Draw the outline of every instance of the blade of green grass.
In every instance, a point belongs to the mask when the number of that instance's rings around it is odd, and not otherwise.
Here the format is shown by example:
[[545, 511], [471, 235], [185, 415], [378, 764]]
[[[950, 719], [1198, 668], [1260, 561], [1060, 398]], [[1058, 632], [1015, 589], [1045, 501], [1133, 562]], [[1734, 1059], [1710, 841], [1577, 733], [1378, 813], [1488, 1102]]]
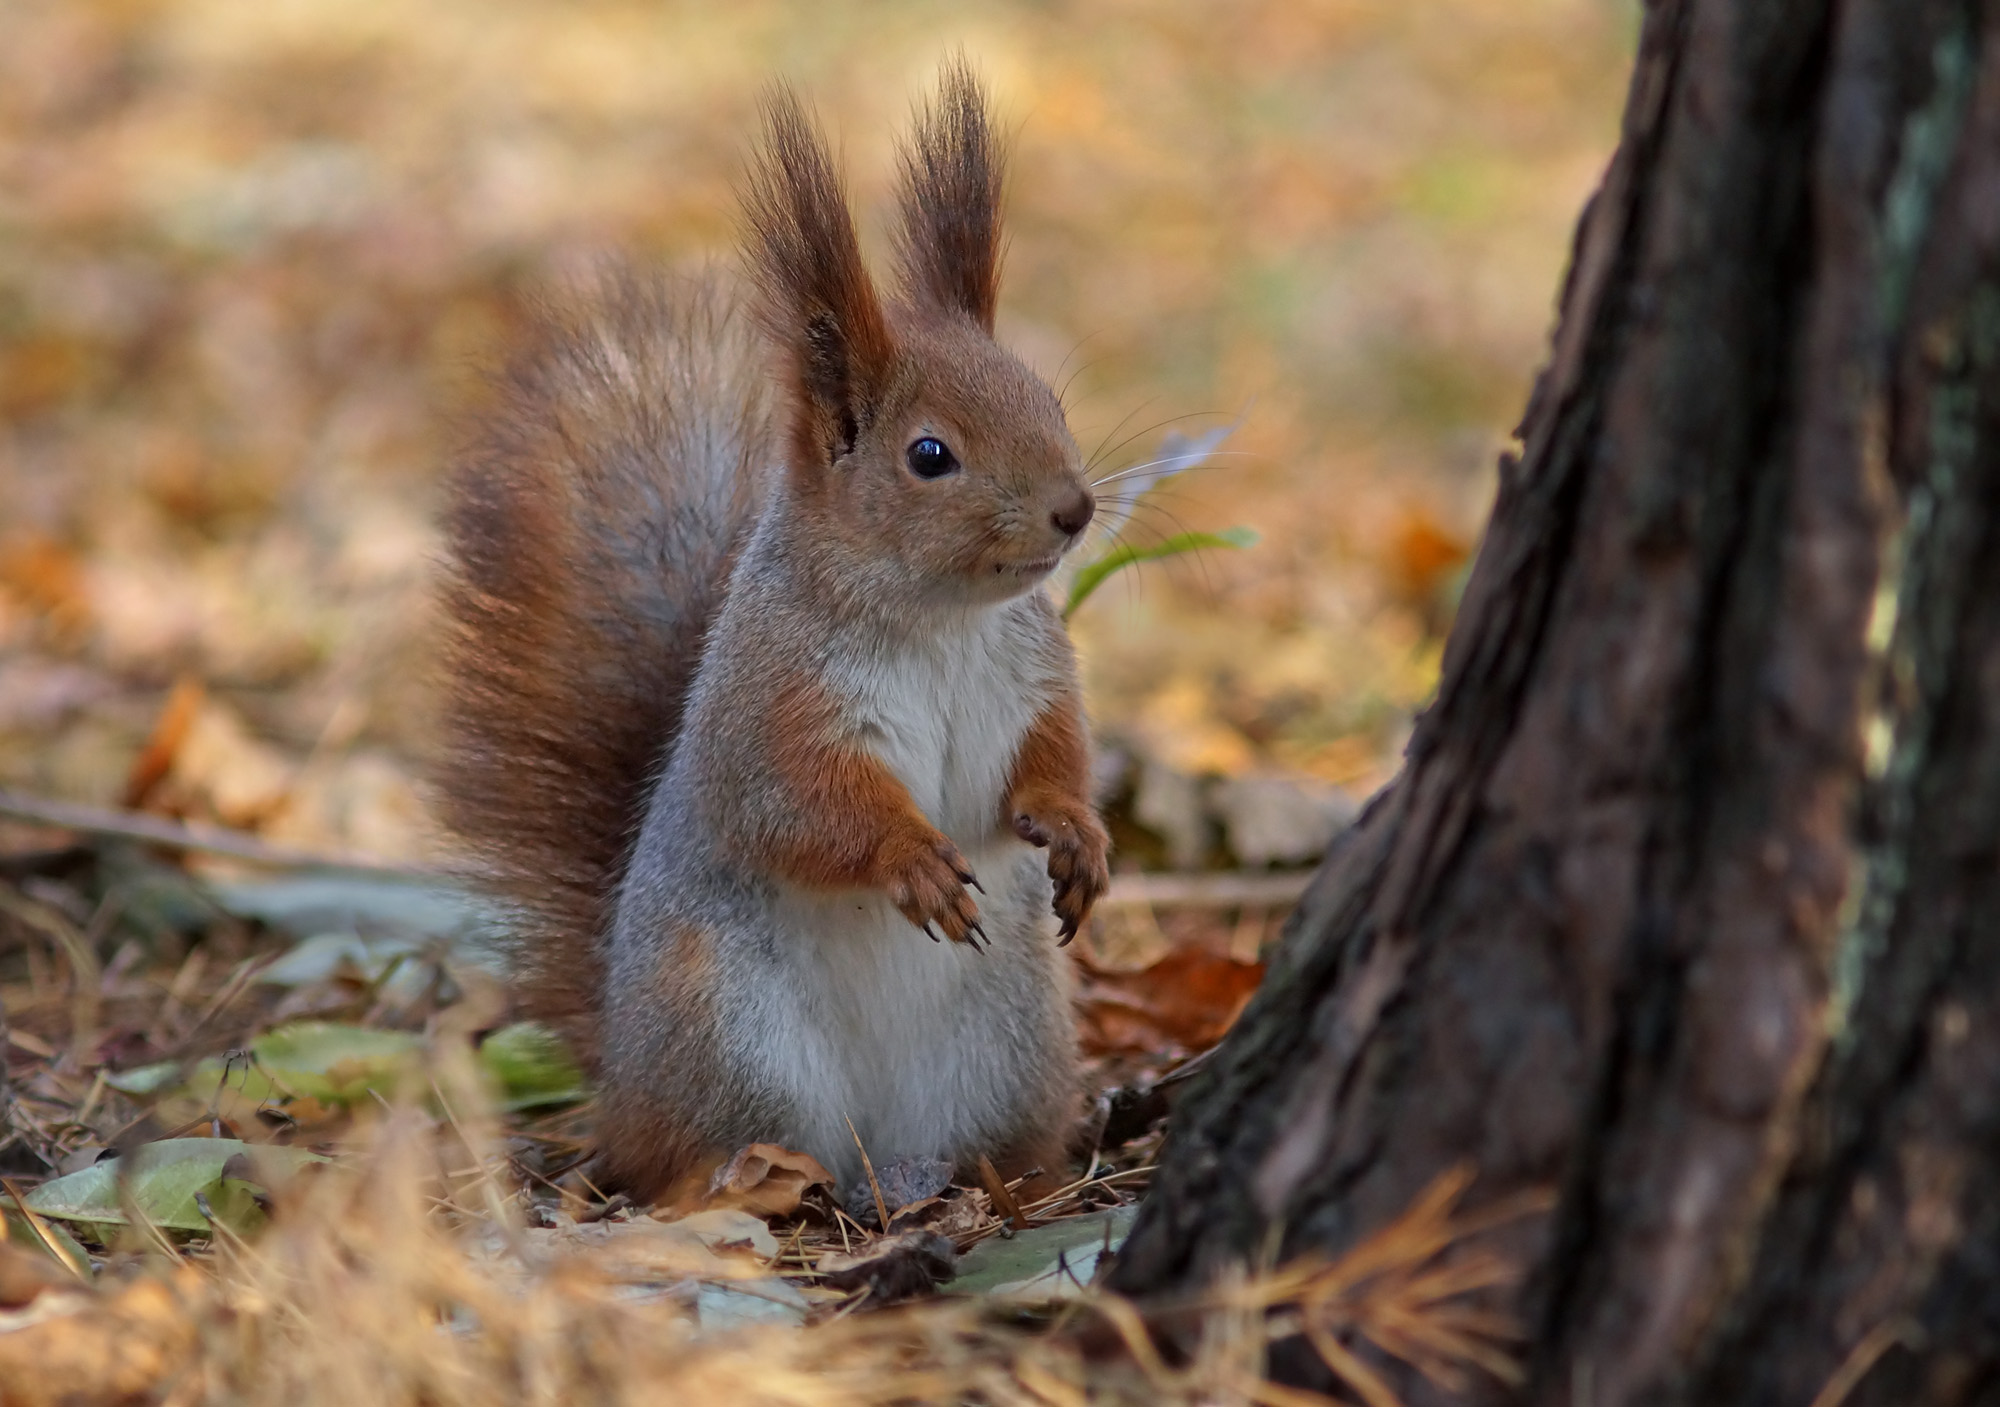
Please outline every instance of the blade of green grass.
[[1165, 558], [1210, 548], [1242, 549], [1257, 542], [1257, 533], [1245, 527], [1234, 527], [1218, 533], [1198, 532], [1178, 533], [1153, 544], [1138, 546], [1123, 544], [1082, 567], [1073, 582], [1062, 614], [1065, 621], [1113, 574], [1136, 563]]

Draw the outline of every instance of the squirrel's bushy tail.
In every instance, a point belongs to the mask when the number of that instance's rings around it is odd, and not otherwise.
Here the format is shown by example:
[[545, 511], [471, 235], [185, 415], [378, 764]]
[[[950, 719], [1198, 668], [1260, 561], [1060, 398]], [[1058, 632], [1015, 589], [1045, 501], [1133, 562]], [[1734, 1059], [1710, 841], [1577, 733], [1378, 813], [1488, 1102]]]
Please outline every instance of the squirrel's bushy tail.
[[775, 406], [757, 335], [721, 286], [617, 273], [573, 305], [542, 308], [537, 333], [501, 378], [451, 479], [445, 521], [449, 558], [444, 600], [448, 626], [443, 744], [436, 778], [446, 820], [464, 843], [479, 882], [510, 909], [509, 958], [519, 1013], [555, 1027], [594, 1065], [601, 933], [650, 789], [675, 737], [709, 623], [721, 602], [732, 561], [757, 513], [776, 453]]

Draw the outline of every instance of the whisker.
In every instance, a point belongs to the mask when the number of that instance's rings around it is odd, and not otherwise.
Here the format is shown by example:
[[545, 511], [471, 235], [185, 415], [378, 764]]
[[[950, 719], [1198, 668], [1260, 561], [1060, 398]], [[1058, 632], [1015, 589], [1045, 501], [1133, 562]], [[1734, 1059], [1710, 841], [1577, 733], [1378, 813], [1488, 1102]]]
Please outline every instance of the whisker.
[[[1086, 462], [1086, 472], [1104, 459], [1142, 436], [1182, 421], [1207, 416], [1221, 416], [1223, 412], [1210, 410], [1190, 412], [1156, 421], [1133, 432], [1106, 449], [1102, 447]], [[1116, 434], [1132, 416], [1128, 415], [1113, 428], [1112, 434]], [[1142, 410], [1156, 401], [1157, 397], [1148, 400], [1138, 409]]]
[[[1081, 362], [1056, 391], [1057, 398], [1066, 416], [1069, 410], [1069, 391], [1079, 377], [1098, 363], [1093, 360], [1088, 362]], [[1071, 358], [1076, 356], [1089, 341], [1101, 335], [1101, 330], [1086, 335], [1073, 345], [1049, 380], [1053, 382], [1063, 377], [1063, 373]]]
[[[1126, 468], [1089, 482], [1092, 488], [1113, 483], [1170, 462], [1182, 456], [1166, 456]], [[1201, 455], [1202, 460], [1226, 457], [1262, 457], [1255, 452], [1247, 451], [1218, 451]], [[1221, 468], [1221, 466], [1200, 463], [1190, 465], [1178, 472], [1194, 472], [1204, 469]]]
[[1092, 361], [1080, 365], [1062, 384], [1056, 393], [1059, 404], [1066, 418], [1071, 412], [1070, 393], [1075, 383], [1082, 375], [1095, 367], [1099, 363]]
[[1157, 527], [1156, 519], [1164, 519], [1167, 526], [1171, 531], [1161, 535], [1168, 536], [1195, 531], [1180, 516], [1158, 503], [1149, 502], [1134, 506], [1134, 519], [1142, 511], [1148, 515], [1146, 522], [1151, 526]]
[[[1086, 473], [1099, 462], [1106, 452], [1105, 445], [1137, 415], [1156, 402], [1158, 397], [1150, 398], [1128, 412], [1108, 431], [1099, 445], [1086, 462], [1085, 469]], [[1119, 444], [1129, 443], [1129, 438]]]
[[[1192, 531], [1183, 519], [1157, 502], [1133, 501], [1128, 506], [1127, 516], [1111, 531], [1089, 540], [1090, 551], [1099, 556], [1114, 551], [1124, 543], [1131, 528], [1142, 525], [1162, 538]], [[1195, 548], [1188, 551], [1196, 555], [1206, 552], [1208, 548]], [[1165, 530], [1160, 525], [1160, 519], [1165, 519]]]

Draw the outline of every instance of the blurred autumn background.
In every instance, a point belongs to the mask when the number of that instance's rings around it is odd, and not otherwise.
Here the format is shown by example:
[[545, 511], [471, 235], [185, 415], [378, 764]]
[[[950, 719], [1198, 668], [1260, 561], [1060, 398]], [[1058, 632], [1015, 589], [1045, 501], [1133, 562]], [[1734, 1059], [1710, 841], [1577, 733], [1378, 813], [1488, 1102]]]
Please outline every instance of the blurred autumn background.
[[1572, 224], [1612, 147], [1636, 14], [1608, 0], [1328, 0], [825, 4], [306, 0], [5, 0], [0, 5], [0, 787], [242, 825], [294, 846], [409, 861], [438, 854], [419, 779], [427, 722], [433, 503], [452, 433], [532, 293], [620, 250], [676, 266], [732, 257], [733, 191], [762, 84], [780, 74], [805, 89], [838, 135], [868, 238], [879, 243], [895, 134], [944, 53], [962, 45], [986, 75], [1015, 138], [1002, 335], [1047, 374], [1067, 377], [1079, 443], [1118, 445], [1109, 467], [1147, 458], [1170, 427], [1195, 432], [1242, 417], [1211, 468], [1177, 477], [1145, 501], [1136, 533], [1250, 526], [1262, 540], [1114, 577], [1075, 620], [1131, 859], [1182, 866], [1310, 861], [1231, 812], [1229, 785], [1276, 777], [1309, 839], [1392, 773], [1409, 718], [1430, 690], [1460, 571], [1491, 495], [1492, 467], [1539, 360]]

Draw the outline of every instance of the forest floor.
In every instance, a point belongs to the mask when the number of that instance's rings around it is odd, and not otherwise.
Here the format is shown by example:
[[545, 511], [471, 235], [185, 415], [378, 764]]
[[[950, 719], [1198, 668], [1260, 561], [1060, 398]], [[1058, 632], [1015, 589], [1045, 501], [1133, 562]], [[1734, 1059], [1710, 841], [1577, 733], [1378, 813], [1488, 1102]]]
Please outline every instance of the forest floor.
[[[866, 1159], [866, 1182], [843, 1188], [808, 1154], [757, 1143], [648, 1208], [600, 1191], [588, 1175], [588, 1091], [567, 1055], [538, 1029], [512, 1022], [480, 941], [486, 918], [460, 890], [406, 872], [175, 862], [166, 849], [79, 828], [0, 852], [0, 911], [19, 943], [20, 979], [0, 985], [8, 1082], [0, 1147], [0, 1391], [8, 1404], [606, 1401], [850, 1402], [1143, 1400], [1157, 1402], [1291, 1401], [1257, 1379], [1267, 1341], [1303, 1331], [1375, 1407], [1396, 1400], [1353, 1350], [1362, 1342], [1449, 1382], [1469, 1371], [1509, 1372], [1508, 1332], [1465, 1302], [1510, 1274], [1477, 1243], [1497, 1218], [1454, 1222], [1455, 1178], [1430, 1189], [1399, 1222], [1337, 1262], [1272, 1268], [1224, 1282], [1198, 1301], [1137, 1310], [1093, 1288], [1147, 1185], [1177, 1084], [1234, 1020], [1262, 968], [1218, 950], [1261, 925], [1191, 914], [1146, 965], [1117, 967], [1105, 935], [1127, 921], [1113, 909], [1076, 948], [1079, 1030], [1095, 1100], [1079, 1112], [1071, 1165], [1004, 1182], [992, 1167]], [[1183, 1334], [1190, 1349], [1170, 1361], [1153, 1347], [1153, 1332]]]

